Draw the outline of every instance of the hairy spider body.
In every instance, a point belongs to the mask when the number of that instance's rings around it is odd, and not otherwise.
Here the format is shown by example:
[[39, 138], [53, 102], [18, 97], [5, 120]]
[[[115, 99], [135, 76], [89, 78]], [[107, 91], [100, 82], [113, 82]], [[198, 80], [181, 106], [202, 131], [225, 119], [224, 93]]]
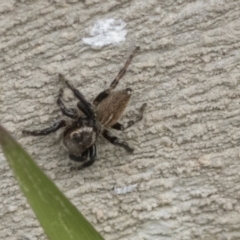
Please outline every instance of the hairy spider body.
[[109, 87], [109, 88], [99, 93], [95, 99], [94, 99], [92, 104], [88, 102], [82, 94], [68, 82], [63, 75], [59, 74], [59, 79], [64, 81], [66, 84], [72, 91], [74, 95], [79, 101], [77, 104], [78, 109], [80, 109], [83, 114], [79, 115], [75, 109], [67, 109], [62, 101], [63, 90], [61, 88], [56, 102], [65, 116], [72, 118], [72, 121], [61, 120], [57, 121], [51, 126], [42, 130], [33, 130], [35, 131], [24, 130], [23, 133], [34, 136], [43, 135], [47, 135], [63, 127], [65, 127], [63, 134], [63, 142], [69, 153], [69, 158], [74, 161], [83, 163], [78, 169], [84, 168], [93, 164], [96, 158], [97, 154], [96, 141], [99, 135], [101, 135], [110, 142], [115, 145], [122, 147], [131, 154], [133, 150], [129, 145], [112, 134], [109, 130], [111, 128], [117, 130], [123, 130], [131, 126], [142, 119], [143, 113], [146, 107], [146, 102], [140, 109], [140, 113], [135, 120], [129, 121], [125, 126], [118, 122], [118, 121], [128, 104], [131, 97], [132, 89], [128, 88], [118, 91], [113, 91], [116, 87], [119, 81], [125, 74], [126, 70], [139, 47], [137, 47], [129, 57], [124, 66], [120, 71]]
[[78, 120], [73, 121], [70, 125], [66, 127], [63, 133], [63, 142], [65, 146], [69, 151], [72, 154], [77, 156], [81, 156], [82, 152], [83, 152], [95, 143], [98, 136], [100, 132], [100, 130], [92, 120], [87, 118], [83, 116], [76, 119]]

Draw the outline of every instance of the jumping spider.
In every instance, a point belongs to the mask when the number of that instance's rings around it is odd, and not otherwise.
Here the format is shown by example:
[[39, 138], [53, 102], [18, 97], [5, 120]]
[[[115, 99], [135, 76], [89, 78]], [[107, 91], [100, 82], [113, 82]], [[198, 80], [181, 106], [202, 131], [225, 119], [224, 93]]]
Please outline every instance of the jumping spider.
[[129, 145], [112, 134], [108, 129], [111, 128], [118, 130], [123, 130], [130, 127], [135, 123], [141, 120], [147, 104], [145, 103], [141, 106], [139, 114], [134, 121], [129, 121], [125, 126], [118, 122], [118, 121], [126, 107], [131, 97], [132, 89], [128, 88], [114, 92], [114, 90], [118, 84], [119, 80], [123, 77], [129, 64], [139, 48], [138, 46], [129, 57], [125, 64], [111, 84], [107, 89], [99, 93], [92, 103], [89, 103], [81, 93], [68, 82], [63, 75], [59, 74], [59, 79], [64, 81], [66, 83], [67, 87], [71, 89], [74, 95], [79, 101], [77, 104], [78, 109], [80, 109], [83, 114], [79, 115], [76, 109], [67, 109], [62, 101], [63, 90], [61, 88], [58, 96], [57, 103], [64, 115], [72, 119], [71, 121], [61, 120], [57, 121], [51, 126], [42, 130], [33, 130], [35, 131], [24, 130], [23, 133], [34, 136], [47, 135], [63, 127], [65, 127], [63, 134], [63, 142], [69, 152], [69, 158], [74, 161], [83, 163], [78, 169], [84, 168], [93, 164], [97, 155], [96, 140], [100, 134], [106, 139], [113, 144], [122, 147], [131, 154], [133, 150]]

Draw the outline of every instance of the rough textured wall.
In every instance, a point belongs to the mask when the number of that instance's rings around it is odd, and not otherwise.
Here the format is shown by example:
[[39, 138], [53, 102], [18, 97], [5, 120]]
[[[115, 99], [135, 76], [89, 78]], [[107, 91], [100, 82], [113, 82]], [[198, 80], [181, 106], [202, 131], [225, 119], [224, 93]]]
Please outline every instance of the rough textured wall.
[[[240, 239], [240, 173], [239, 159], [240, 119], [239, 114], [240, 60], [240, 8], [239, 1], [229, 0], [202, 0], [159, 1], [155, 0], [111, 1], [86, 0], [26, 1], [11, 0], [0, 2], [0, 107], [1, 121], [31, 154], [42, 168], [103, 235], [108, 240], [122, 239], [126, 240], [213, 239]], [[67, 152], [61, 147], [58, 133], [46, 137], [23, 137], [20, 130], [28, 128], [34, 129], [46, 127], [62, 116], [55, 102], [59, 89], [63, 84], [56, 79], [59, 72], [67, 76], [86, 96], [90, 100], [102, 89], [107, 87], [122, 66], [135, 45], [139, 45], [142, 49], [133, 60], [119, 88], [130, 87], [134, 89], [133, 99], [122, 121], [133, 117], [142, 103], [147, 102], [149, 107], [143, 121], [122, 133], [116, 133], [135, 147], [135, 153], [131, 156], [123, 150], [102, 140], [99, 145], [99, 158], [93, 166], [80, 172], [71, 172]], [[0, 239], [47, 239], [21, 193], [2, 154], [0, 160]], [[118, 44], [101, 47], [93, 47], [84, 43], [82, 39], [88, 37], [95, 22], [107, 18], [122, 19], [126, 24], [126, 40]], [[64, 90], [64, 98], [68, 105], [75, 105], [76, 101], [69, 90]], [[117, 194], [118, 192], [132, 185], [132, 191], [124, 194]]]

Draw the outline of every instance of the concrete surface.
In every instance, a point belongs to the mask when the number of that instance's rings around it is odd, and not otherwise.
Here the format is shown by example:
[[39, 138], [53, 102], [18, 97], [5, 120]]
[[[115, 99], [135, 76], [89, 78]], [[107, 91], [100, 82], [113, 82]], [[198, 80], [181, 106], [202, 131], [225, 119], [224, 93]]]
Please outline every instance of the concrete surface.
[[[235, 240], [240, 239], [240, 166], [239, 162], [240, 118], [240, 61], [240, 1], [230, 0], [217, 0], [139, 1], [59, 0], [46, 1], [34, 0], [10, 0], [0, 2], [0, 109], [1, 123], [15, 136], [34, 158], [39, 165], [103, 235], [108, 240], [180, 240], [205, 239]], [[61, 84], [56, 77], [60, 71], [91, 100], [98, 92], [107, 87], [136, 45], [142, 49], [134, 59], [118, 88], [130, 87], [134, 89], [133, 99], [122, 121], [132, 118], [142, 103], [147, 102], [149, 107], [143, 121], [125, 132], [117, 134], [127, 140], [135, 149], [135, 153], [130, 155], [123, 150], [101, 140], [99, 144], [99, 159], [92, 167], [80, 172], [69, 172], [70, 163], [66, 152], [61, 146], [58, 134], [53, 134], [48, 137], [22, 137], [21, 129], [37, 129], [45, 127], [62, 116], [55, 102]], [[21, 193], [2, 154], [0, 160], [0, 239], [21, 240], [47, 239]], [[82, 39], [90, 37], [92, 28], [97, 21], [106, 18], [120, 19], [126, 23], [126, 32], [125, 41], [100, 47], [85, 44]], [[65, 90], [64, 97], [68, 105], [74, 106], [76, 102], [69, 90]]]

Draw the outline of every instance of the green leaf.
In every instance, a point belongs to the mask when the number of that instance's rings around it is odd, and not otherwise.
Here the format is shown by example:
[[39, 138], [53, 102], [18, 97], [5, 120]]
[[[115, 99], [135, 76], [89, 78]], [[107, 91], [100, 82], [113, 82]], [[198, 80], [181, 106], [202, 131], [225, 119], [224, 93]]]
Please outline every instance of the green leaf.
[[36, 215], [45, 232], [50, 240], [104, 240], [100, 235], [83, 216], [77, 209], [60, 191], [56, 186], [40, 169], [26, 152], [10, 135], [4, 128], [0, 126], [0, 144], [7, 159], [23, 192]]

